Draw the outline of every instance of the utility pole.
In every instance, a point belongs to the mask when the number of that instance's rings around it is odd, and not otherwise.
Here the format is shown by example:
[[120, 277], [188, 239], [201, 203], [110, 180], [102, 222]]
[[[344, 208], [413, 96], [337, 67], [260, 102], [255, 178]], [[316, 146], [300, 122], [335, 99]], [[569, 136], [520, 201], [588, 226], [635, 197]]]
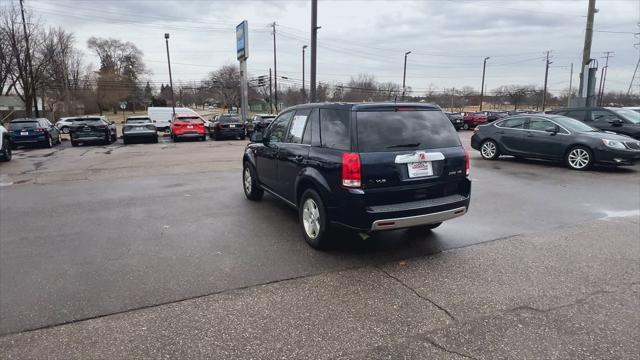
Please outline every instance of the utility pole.
[[452, 88], [451, 99], [451, 112], [455, 111], [454, 110], [454, 100], [455, 92], [455, 88]]
[[270, 67], [269, 72], [269, 99], [270, 109], [270, 113], [273, 114], [273, 103], [272, 84], [272, 70]]
[[[25, 39], [26, 53], [25, 55], [29, 71], [29, 81], [25, 82], [25, 86], [29, 91], [25, 91], [25, 93], [29, 93], [33, 98], [33, 105], [35, 109], [35, 116], [39, 118], [39, 112], [37, 100], [37, 93], [34, 81], [33, 69], [32, 65], [30, 47], [29, 37], [27, 31], [25, 16], [24, 11], [23, 0], [20, 0], [21, 16], [22, 17], [23, 29]], [[31, 105], [29, 102], [30, 99], [25, 98], [25, 108], [30, 115], [30, 111], [28, 109]]]
[[318, 28], [317, 23], [317, 0], [311, 0], [311, 53], [310, 76], [310, 102], [316, 102], [316, 69], [317, 47], [317, 32]]
[[588, 68], [591, 56], [591, 50], [593, 30], [594, 16], [596, 11], [595, 6], [595, 0], [589, 0], [588, 7], [587, 21], [586, 25], [584, 45], [583, 50], [583, 56], [581, 65], [580, 70], [581, 75], [580, 78], [579, 97], [587, 97], [588, 89], [586, 92], [582, 89], [585, 89], [584, 83], [588, 76]]
[[274, 97], [276, 113], [278, 112], [278, 95], [277, 74], [277, 64], [276, 43], [276, 23], [275, 21], [271, 24], [273, 31], [273, 50], [274, 66], [273, 71], [274, 69]]
[[306, 102], [307, 102], [307, 98], [305, 88], [305, 50], [307, 47], [307, 45], [303, 45], [302, 50], [302, 85], [303, 101]]
[[546, 60], [544, 86], [544, 87], [542, 99], [542, 112], [546, 111], [545, 110], [546, 100], [548, 77], [549, 66], [552, 62], [549, 61], [549, 55], [550, 51], [546, 51]]
[[610, 57], [614, 57], [611, 55], [615, 52], [607, 51], [605, 52], [604, 52], [606, 60], [605, 61], [605, 65], [602, 69], [601, 72], [601, 76], [600, 80], [598, 97], [599, 101], [598, 102], [599, 106], [602, 106], [604, 90], [605, 88], [606, 79], [606, 75], [608, 71], [608, 61]]
[[173, 117], [175, 117], [175, 99], [173, 87], [172, 82], [172, 75], [170, 62], [169, 49], [168, 41], [170, 36], [169, 33], [165, 33], [164, 38], [165, 36], [166, 45], [167, 57], [169, 73], [170, 83], [172, 102], [172, 109]]
[[483, 66], [482, 81], [480, 99], [480, 104], [479, 111], [482, 111], [483, 103], [484, 90], [485, 86], [484, 85], [485, 81], [485, 77], [486, 65], [488, 59], [489, 61], [490, 57], [485, 57], [484, 59]]
[[404, 101], [405, 97], [406, 88], [405, 84], [406, 76], [406, 72], [407, 58], [411, 51], [407, 51], [404, 55], [404, 68], [403, 72], [402, 95], [402, 101]]
[[640, 65], [640, 56], [639, 58], [635, 68], [634, 72], [632, 76], [628, 90], [626, 95], [628, 96], [631, 92], [632, 86], [636, 76], [637, 70], [638, 72], [638, 68]]
[[567, 107], [570, 107], [572, 94], [572, 87], [573, 69], [573, 63], [571, 63], [570, 72], [570, 76], [569, 89], [567, 103]]

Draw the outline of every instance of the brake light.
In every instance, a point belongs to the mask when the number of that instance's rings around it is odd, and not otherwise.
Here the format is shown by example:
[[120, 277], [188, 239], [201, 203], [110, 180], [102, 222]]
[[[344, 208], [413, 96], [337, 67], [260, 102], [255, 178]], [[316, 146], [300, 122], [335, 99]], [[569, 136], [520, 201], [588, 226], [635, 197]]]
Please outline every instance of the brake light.
[[470, 156], [467, 150], [465, 149], [464, 148], [465, 156], [465, 175], [468, 176], [470, 171]]
[[96, 127], [99, 129], [106, 129], [106, 126], [104, 125], [100, 125]]
[[360, 157], [358, 153], [342, 153], [342, 186], [350, 188], [357, 188], [361, 187], [361, 168]]

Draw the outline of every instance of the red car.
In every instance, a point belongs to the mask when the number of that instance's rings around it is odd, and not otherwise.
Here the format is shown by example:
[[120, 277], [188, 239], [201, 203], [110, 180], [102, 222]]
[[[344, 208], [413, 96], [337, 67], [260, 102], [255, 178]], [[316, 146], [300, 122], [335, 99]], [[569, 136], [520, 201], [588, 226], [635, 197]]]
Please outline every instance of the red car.
[[478, 112], [474, 113], [466, 113], [463, 118], [464, 125], [461, 127], [466, 130], [471, 129], [472, 129], [479, 125], [486, 124], [488, 121], [487, 116], [482, 112]]
[[180, 138], [196, 138], [202, 141], [206, 141], [206, 133], [205, 122], [201, 117], [191, 114], [176, 114], [173, 118], [170, 124], [171, 140], [176, 141]]

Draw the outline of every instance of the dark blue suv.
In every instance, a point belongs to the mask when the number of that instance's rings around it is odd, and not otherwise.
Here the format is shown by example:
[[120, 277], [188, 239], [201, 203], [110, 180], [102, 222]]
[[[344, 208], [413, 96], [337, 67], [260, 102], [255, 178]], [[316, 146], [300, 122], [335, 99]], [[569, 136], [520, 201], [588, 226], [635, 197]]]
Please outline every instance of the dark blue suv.
[[428, 104], [368, 103], [323, 103], [298, 105], [285, 110], [262, 132], [255, 133], [243, 156], [243, 186], [246, 197], [251, 200], [260, 200], [265, 190], [297, 209], [305, 240], [314, 248], [321, 248], [327, 243], [328, 233], [332, 225], [341, 225], [365, 233], [402, 228], [434, 229], [444, 221], [466, 214], [470, 202], [469, 157], [462, 145], [454, 127], [444, 113], [436, 106]]

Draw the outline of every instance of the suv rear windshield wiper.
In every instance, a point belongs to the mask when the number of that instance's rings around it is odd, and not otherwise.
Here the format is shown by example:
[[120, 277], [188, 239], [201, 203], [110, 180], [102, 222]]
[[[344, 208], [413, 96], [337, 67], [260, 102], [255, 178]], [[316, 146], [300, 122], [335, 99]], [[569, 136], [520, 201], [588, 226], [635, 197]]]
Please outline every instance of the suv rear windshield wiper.
[[420, 142], [415, 143], [399, 144], [388, 146], [385, 148], [392, 148], [409, 147], [416, 147], [420, 145]]

